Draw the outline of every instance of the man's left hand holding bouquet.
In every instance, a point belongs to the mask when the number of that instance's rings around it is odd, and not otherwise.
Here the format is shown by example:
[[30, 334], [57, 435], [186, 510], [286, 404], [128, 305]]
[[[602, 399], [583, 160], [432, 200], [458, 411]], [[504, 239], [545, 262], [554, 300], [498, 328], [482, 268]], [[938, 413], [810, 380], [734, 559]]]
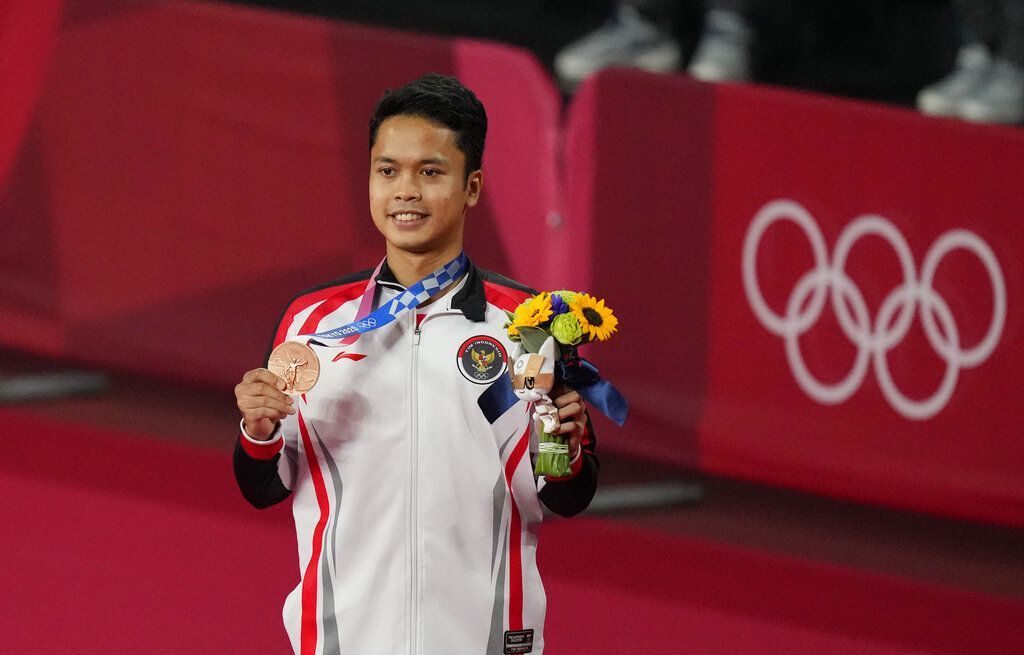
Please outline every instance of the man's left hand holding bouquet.
[[[540, 434], [539, 450], [535, 465], [535, 473], [558, 478], [572, 477], [578, 469], [581, 443], [586, 434], [588, 418], [584, 396], [598, 403], [598, 407], [620, 425], [625, 419], [627, 404], [616, 389], [597, 376], [597, 369], [578, 357], [577, 346], [594, 341], [605, 341], [616, 331], [617, 319], [605, 303], [584, 293], [563, 290], [552, 292], [541, 292], [527, 299], [508, 315], [507, 329], [511, 339], [521, 342], [525, 353], [517, 357], [510, 371], [513, 390], [518, 398], [532, 402]], [[600, 383], [601, 388], [595, 396], [593, 390]]]
[[569, 438], [569, 452], [570, 466], [574, 467], [580, 456], [582, 439], [586, 433], [587, 425], [589, 419], [585, 402], [579, 393], [559, 383], [552, 392], [554, 405], [558, 411], [559, 426], [554, 432], [554, 434]]

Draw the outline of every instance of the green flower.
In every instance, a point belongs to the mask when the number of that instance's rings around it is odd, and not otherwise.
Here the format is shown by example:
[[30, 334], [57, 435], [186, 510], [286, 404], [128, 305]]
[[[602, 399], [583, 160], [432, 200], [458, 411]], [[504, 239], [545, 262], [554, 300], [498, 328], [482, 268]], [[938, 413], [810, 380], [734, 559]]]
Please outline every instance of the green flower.
[[575, 345], [579, 344], [583, 336], [583, 332], [582, 327], [578, 319], [574, 314], [567, 313], [556, 316], [552, 321], [550, 329], [551, 333], [560, 344], [567, 345]]
[[578, 293], [573, 291], [567, 290], [560, 290], [558, 291], [551, 292], [551, 295], [556, 295], [567, 304], [572, 302], [575, 298]]

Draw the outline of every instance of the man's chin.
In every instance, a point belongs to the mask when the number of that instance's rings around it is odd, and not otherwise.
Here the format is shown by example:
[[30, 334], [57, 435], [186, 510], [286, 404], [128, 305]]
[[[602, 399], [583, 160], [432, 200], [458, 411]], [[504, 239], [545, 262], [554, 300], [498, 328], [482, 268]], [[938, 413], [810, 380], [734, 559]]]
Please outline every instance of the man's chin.
[[411, 255], [428, 255], [436, 250], [433, 244], [420, 240], [404, 239], [400, 237], [396, 237], [388, 238], [388, 242], [392, 250]]

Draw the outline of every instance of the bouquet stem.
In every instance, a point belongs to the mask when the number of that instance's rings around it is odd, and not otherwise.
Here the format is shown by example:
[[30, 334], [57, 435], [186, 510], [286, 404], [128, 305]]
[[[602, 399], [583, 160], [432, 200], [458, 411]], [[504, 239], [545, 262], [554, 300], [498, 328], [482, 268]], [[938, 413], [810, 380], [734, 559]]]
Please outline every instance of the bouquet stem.
[[553, 435], [541, 429], [539, 437], [539, 450], [535, 465], [535, 473], [539, 476], [563, 477], [571, 475], [569, 452], [569, 437], [561, 435]]

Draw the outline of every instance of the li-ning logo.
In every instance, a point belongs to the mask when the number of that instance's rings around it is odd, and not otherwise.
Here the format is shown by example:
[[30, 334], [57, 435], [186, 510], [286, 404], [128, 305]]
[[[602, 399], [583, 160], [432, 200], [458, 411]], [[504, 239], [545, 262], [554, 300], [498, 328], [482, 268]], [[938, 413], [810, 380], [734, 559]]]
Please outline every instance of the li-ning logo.
[[343, 359], [349, 359], [355, 361], [359, 361], [365, 358], [367, 356], [364, 354], [356, 353], [352, 353], [344, 351], [341, 351], [333, 357], [332, 362], [337, 362]]
[[[877, 215], [862, 215], [844, 228], [837, 241], [830, 263], [821, 231], [812, 216], [798, 202], [782, 199], [768, 203], [757, 213], [747, 231], [743, 248], [742, 272], [746, 296], [758, 320], [769, 331], [784, 339], [787, 358], [794, 378], [808, 396], [823, 404], [843, 403], [860, 387], [869, 366], [869, 356], [874, 364], [876, 379], [886, 399], [898, 413], [909, 419], [924, 420], [933, 417], [948, 404], [956, 385], [960, 369], [978, 366], [990, 356], [1002, 335], [1006, 311], [1005, 283], [998, 260], [986, 242], [970, 231], [959, 229], [947, 231], [937, 238], [925, 255], [919, 278], [911, 251], [901, 233], [891, 222]], [[980, 342], [968, 349], [962, 348], [957, 324], [947, 302], [932, 287], [934, 275], [944, 256], [959, 248], [973, 253], [988, 271], [993, 297], [993, 311], [988, 330]], [[804, 274], [790, 292], [784, 316], [776, 313], [765, 302], [757, 277], [756, 263], [761, 237], [774, 222], [786, 220], [793, 222], [805, 233], [813, 252], [815, 267]], [[905, 338], [919, 306], [926, 338], [938, 356], [946, 362], [946, 370], [937, 390], [921, 402], [907, 398], [892, 380], [886, 354]], [[862, 292], [844, 270], [849, 251], [860, 238], [873, 234], [886, 240], [897, 254], [904, 281], [885, 297], [872, 324]], [[822, 314], [827, 291], [843, 333], [858, 350], [849, 374], [836, 384], [823, 384], [806, 368], [798, 339], [814, 325]]]

